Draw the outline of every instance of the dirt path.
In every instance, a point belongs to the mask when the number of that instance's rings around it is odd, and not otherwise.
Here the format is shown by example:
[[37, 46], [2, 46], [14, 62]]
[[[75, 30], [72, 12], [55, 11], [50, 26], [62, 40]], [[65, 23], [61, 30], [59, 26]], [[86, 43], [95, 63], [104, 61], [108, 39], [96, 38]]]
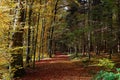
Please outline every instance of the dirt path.
[[50, 59], [48, 59], [39, 61], [41, 62], [36, 62], [36, 68], [34, 70], [30, 69], [27, 70], [27, 72], [26, 76], [21, 79], [18, 80], [91, 80], [91, 77], [89, 76], [91, 76], [89, 72], [89, 70], [93, 69], [94, 70], [94, 68], [92, 68], [92, 67], [88, 69], [84, 67], [82, 66], [84, 65], [77, 64], [80, 62], [76, 61], [70, 61], [68, 56], [66, 55], [59, 54], [55, 55], [55, 57]]

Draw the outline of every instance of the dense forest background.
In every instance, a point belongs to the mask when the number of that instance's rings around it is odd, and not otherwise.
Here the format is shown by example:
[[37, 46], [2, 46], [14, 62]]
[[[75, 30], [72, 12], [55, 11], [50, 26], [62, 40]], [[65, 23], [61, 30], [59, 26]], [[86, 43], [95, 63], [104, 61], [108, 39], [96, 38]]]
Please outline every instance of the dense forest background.
[[99, 55], [101, 54], [106, 55], [106, 53], [111, 60], [113, 54], [117, 54], [120, 53], [120, 1], [118, 0], [0, 0], [0, 49], [1, 65], [5, 64], [7, 63], [11, 73], [13, 68], [17, 69], [19, 70], [15, 71], [16, 76], [20, 75], [24, 73], [24, 68], [23, 66], [27, 67], [31, 67], [35, 68], [35, 61], [39, 61], [44, 58], [49, 57], [53, 57], [55, 53], [60, 51], [64, 53], [75, 54], [76, 57], [80, 56], [78, 55], [83, 55], [89, 58], [87, 59], [91, 61], [91, 57], [95, 55]]

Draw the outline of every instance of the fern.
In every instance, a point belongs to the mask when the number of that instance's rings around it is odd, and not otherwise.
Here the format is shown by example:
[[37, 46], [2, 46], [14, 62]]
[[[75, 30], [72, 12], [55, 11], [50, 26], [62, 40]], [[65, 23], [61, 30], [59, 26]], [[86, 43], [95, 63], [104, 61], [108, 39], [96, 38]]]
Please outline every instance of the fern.
[[120, 75], [119, 71], [120, 73], [120, 68], [117, 68], [115, 73], [113, 72], [104, 71], [100, 71], [93, 79], [94, 80], [120, 80]]

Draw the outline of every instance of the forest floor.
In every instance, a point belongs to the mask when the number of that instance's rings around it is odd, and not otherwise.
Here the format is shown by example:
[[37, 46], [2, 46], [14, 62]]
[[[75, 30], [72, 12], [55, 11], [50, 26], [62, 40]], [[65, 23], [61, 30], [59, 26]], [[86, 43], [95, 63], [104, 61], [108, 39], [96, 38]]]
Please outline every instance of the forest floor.
[[94, 74], [95, 75], [101, 68], [97, 66], [89, 66], [86, 64], [83, 65], [81, 62], [82, 61], [76, 60], [70, 60], [68, 55], [60, 54], [56, 54], [53, 58], [42, 60], [38, 62], [36, 62], [36, 68], [34, 69], [30, 69], [30, 68], [26, 70], [26, 75], [20, 79], [16, 79], [19, 80], [91, 80]]

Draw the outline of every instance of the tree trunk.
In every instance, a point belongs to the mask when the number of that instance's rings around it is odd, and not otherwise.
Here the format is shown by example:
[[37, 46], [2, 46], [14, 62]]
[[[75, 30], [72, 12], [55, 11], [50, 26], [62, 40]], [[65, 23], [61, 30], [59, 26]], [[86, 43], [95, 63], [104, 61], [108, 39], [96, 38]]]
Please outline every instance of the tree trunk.
[[53, 37], [54, 27], [56, 27], [52, 25], [55, 24], [57, 11], [57, 8], [59, 0], [56, 0], [55, 3], [55, 4], [53, 12], [54, 14], [53, 13], [53, 18], [51, 22], [51, 25], [49, 33], [50, 35], [49, 36], [48, 43], [49, 47], [48, 45], [48, 51], [49, 57], [52, 57], [53, 51], [53, 47], [52, 49], [53, 45]]
[[74, 52], [76, 56], [77, 57], [78, 57], [77, 46], [74, 46]]
[[118, 17], [117, 20], [117, 24], [118, 30], [117, 34], [118, 44], [117, 43], [118, 49], [118, 53], [120, 53], [120, 0], [117, 0], [117, 7], [118, 11], [117, 16]]
[[[91, 31], [89, 29], [88, 33], [87, 37], [88, 35], [88, 43], [87, 48], [89, 49], [87, 49], [89, 61], [91, 58], [90, 52], [91, 44]], [[90, 29], [91, 25], [91, 0], [89, 0], [88, 5], [89, 9], [88, 14], [88, 26]]]
[[23, 47], [22, 49], [23, 45], [23, 30], [24, 32], [23, 28], [25, 24], [24, 25], [26, 17], [26, 16], [25, 12], [26, 14], [26, 12], [23, 5], [21, 0], [20, 0], [16, 3], [20, 3], [16, 6], [15, 14], [13, 15], [15, 16], [14, 21], [14, 25], [13, 26], [14, 32], [12, 36], [12, 41], [10, 46], [13, 50], [12, 51], [11, 57], [13, 58], [11, 62], [10, 67], [12, 71], [11, 70], [12, 74], [14, 74], [13, 77], [20, 77], [24, 75], [25, 73], [25, 71], [23, 67]]
[[28, 19], [28, 34], [27, 45], [27, 49], [26, 62], [28, 68], [30, 66], [30, 62], [32, 58], [31, 57], [30, 52], [31, 48], [30, 50], [31, 42], [31, 21], [32, 11], [33, 1], [29, 4], [29, 8]]
[[120, 42], [118, 40], [117, 48], [117, 52], [120, 53]]
[[34, 50], [33, 55], [34, 53], [33, 58], [33, 68], [35, 68], [35, 62], [36, 52], [37, 42], [38, 38], [37, 40], [38, 34], [38, 29], [39, 25], [40, 13], [38, 13], [37, 16], [38, 17], [37, 21], [36, 32], [35, 41]]

